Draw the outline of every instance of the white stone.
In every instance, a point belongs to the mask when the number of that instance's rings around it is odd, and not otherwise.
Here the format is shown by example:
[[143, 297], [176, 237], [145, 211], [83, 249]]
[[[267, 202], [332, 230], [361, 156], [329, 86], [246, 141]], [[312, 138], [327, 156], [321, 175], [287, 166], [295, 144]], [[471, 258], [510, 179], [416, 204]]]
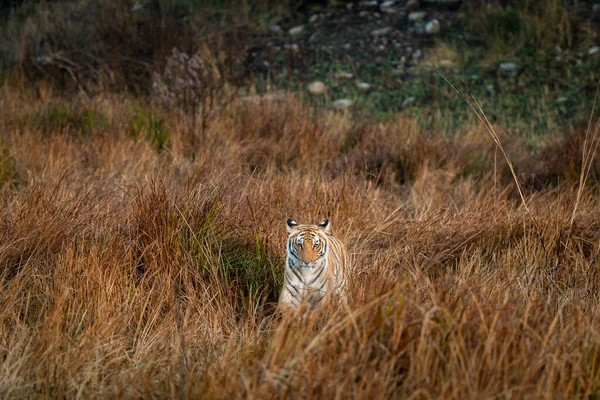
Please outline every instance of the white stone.
[[352, 106], [353, 102], [352, 100], [348, 99], [338, 99], [332, 103], [332, 107], [335, 109], [340, 110], [345, 110]]
[[415, 11], [408, 14], [408, 20], [413, 22], [416, 21], [424, 19], [427, 14], [425, 11]]
[[499, 70], [502, 75], [507, 76], [516, 76], [518, 72], [517, 66], [516, 63], [512, 62], [504, 62], [499, 65]]
[[425, 25], [425, 32], [428, 34], [436, 34], [440, 32], [440, 22], [436, 19], [434, 19], [430, 21]]
[[276, 33], [282, 32], [280, 31], [282, 30], [281, 27], [279, 25], [272, 25], [268, 28], [271, 32]]
[[320, 19], [320, 15], [318, 14], [313, 14], [309, 19], [309, 23], [312, 24], [316, 23]]
[[282, 90], [275, 90], [277, 91], [270, 92], [263, 95], [263, 100], [265, 101], [278, 102], [284, 101], [287, 97], [287, 93]]
[[413, 96], [411, 96], [407, 98], [402, 102], [401, 107], [404, 108], [411, 104], [415, 102], [416, 98]]
[[290, 29], [289, 29], [288, 33], [293, 36], [300, 34], [304, 29], [305, 28], [301, 25], [299, 26], [294, 27]]
[[338, 78], [343, 79], [352, 79], [354, 75], [351, 73], [343, 71], [341, 71], [336, 74], [337, 79]]
[[423, 56], [423, 54], [421, 50], [419, 48], [412, 53], [412, 58], [416, 60], [422, 58]]
[[377, 29], [372, 31], [371, 33], [372, 35], [377, 37], [386, 35], [387, 34], [392, 31], [392, 28], [390, 27], [385, 27], [383, 28]]
[[319, 95], [324, 93], [325, 91], [325, 86], [323, 82], [319, 81], [311, 82], [308, 86], [308, 90], [311, 94], [315, 95]]
[[366, 82], [360, 82], [356, 84], [357, 88], [362, 91], [368, 91], [371, 89], [372, 85]]
[[299, 47], [298, 45], [294, 43], [295, 44], [288, 45], [290, 44], [285, 44], [283, 49], [290, 50], [294, 53], [298, 53], [299, 51]]
[[591, 47], [588, 51], [588, 55], [594, 55], [600, 53], [600, 46], [593, 46], [595, 47]]
[[555, 103], [560, 104], [567, 102], [568, 100], [565, 96], [562, 96], [558, 97], [555, 101]]
[[380, 4], [380, 8], [382, 11], [383, 12], [390, 14], [396, 13], [397, 12], [396, 8], [393, 7], [395, 3], [395, 1], [393, 0], [387, 0], [389, 1], [384, 1], [384, 2]]
[[240, 98], [241, 101], [248, 104], [259, 104], [265, 102], [281, 102], [286, 100], [287, 96], [286, 92], [280, 90], [267, 93], [261, 96], [260, 95], [248, 96], [244, 96]]

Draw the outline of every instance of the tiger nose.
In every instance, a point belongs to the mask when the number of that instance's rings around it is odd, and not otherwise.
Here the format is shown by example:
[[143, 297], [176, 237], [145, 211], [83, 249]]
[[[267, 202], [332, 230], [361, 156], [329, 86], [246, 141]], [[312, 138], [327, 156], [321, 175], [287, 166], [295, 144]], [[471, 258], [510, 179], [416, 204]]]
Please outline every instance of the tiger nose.
[[309, 251], [304, 251], [302, 256], [302, 260], [303, 260], [305, 264], [310, 264], [316, 261], [317, 257], [317, 254], [313, 252]]

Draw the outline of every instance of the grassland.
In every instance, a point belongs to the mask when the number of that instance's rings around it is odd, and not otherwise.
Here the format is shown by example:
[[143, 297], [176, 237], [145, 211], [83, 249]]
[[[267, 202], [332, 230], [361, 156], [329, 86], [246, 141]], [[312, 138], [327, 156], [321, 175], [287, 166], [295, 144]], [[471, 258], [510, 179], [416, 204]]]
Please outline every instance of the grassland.
[[[559, 123], [532, 142], [504, 117], [496, 126], [481, 122], [453, 90], [446, 88], [463, 113], [449, 133], [443, 126], [425, 125], [419, 113], [434, 110], [436, 102], [380, 118], [357, 109], [342, 113], [318, 107], [294, 94], [280, 101], [244, 102], [225, 74], [216, 98], [202, 99], [203, 112], [185, 112], [185, 106], [159, 103], [155, 96], [106, 89], [94, 92], [87, 86], [64, 87], [47, 75], [33, 80], [25, 65], [5, 71], [0, 96], [0, 398], [456, 398], [596, 398], [600, 393], [600, 312], [599, 305], [600, 201], [598, 194], [600, 125], [587, 89], [581, 105], [567, 103], [578, 112], [552, 115]], [[348, 303], [312, 316], [283, 315], [275, 310], [283, 272], [285, 220], [291, 216], [299, 222], [316, 222], [328, 216], [334, 233], [347, 244], [353, 263]], [[517, 93], [524, 76], [505, 83], [506, 93]], [[596, 76], [593, 60], [573, 64]], [[541, 113], [528, 113], [538, 121], [555, 110], [549, 103]]]

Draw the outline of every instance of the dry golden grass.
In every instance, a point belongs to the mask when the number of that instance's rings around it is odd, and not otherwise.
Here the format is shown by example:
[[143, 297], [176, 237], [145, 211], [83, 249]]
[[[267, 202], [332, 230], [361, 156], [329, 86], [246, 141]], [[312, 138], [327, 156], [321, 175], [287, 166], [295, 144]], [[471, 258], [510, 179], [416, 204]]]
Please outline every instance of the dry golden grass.
[[[362, 123], [342, 114], [313, 115], [296, 101], [257, 107], [234, 103], [215, 110], [204, 137], [196, 137], [175, 111], [156, 110], [169, 134], [164, 151], [157, 151], [151, 127], [131, 138], [131, 114], [151, 107], [126, 98], [105, 96], [81, 107], [95, 112], [64, 119], [56, 110], [59, 99], [39, 100], [4, 86], [0, 95], [1, 185], [0, 236], [0, 398], [46, 397], [321, 398], [594, 398], [600, 389], [600, 311], [598, 307], [598, 266], [600, 219], [595, 172], [578, 196], [578, 176], [571, 178], [571, 167], [556, 165], [551, 149], [537, 156], [499, 134], [522, 182], [528, 215], [515, 191], [512, 176], [483, 128], [471, 127], [451, 140], [419, 132], [414, 123], [402, 117], [384, 124]], [[287, 216], [308, 222], [330, 217], [337, 236], [345, 239], [353, 258], [351, 301], [335, 310], [306, 319], [272, 313], [281, 282]], [[561, 180], [559, 185], [538, 191], [532, 174]], [[581, 149], [572, 149], [564, 158], [581, 161]]]

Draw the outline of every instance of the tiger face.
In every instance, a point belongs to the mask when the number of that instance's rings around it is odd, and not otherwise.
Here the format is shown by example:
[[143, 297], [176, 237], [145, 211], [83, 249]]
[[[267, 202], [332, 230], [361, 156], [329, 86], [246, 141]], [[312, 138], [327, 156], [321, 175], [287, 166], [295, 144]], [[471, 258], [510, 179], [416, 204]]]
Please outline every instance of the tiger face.
[[323, 234], [327, 234], [329, 230], [329, 222], [327, 219], [318, 225], [298, 225], [292, 218], [287, 220], [288, 241], [291, 251], [300, 261], [306, 265], [313, 265], [317, 260], [325, 255], [326, 245], [323, 238]]

